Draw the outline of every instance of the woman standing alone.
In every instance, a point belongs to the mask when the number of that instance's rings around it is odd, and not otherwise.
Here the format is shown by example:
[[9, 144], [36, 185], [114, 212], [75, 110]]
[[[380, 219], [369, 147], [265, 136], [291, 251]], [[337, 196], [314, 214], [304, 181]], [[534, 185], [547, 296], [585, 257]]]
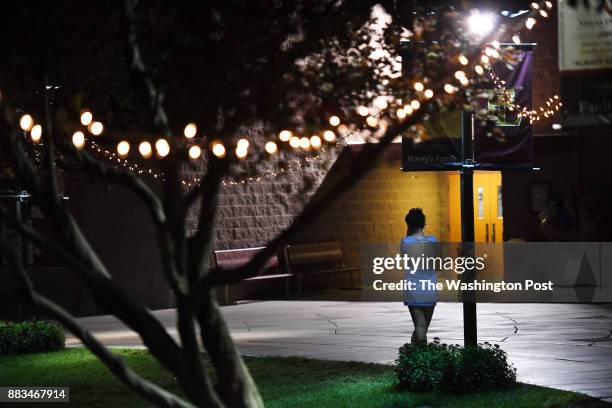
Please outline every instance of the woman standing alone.
[[[404, 303], [409, 309], [415, 328], [411, 338], [411, 343], [427, 343], [427, 333], [437, 301], [437, 291], [433, 288], [437, 282], [436, 271], [432, 269], [417, 269], [407, 268], [405, 272], [405, 280], [411, 283], [412, 290], [406, 290]], [[423, 231], [426, 224], [426, 217], [420, 208], [411, 208], [405, 218], [407, 229], [407, 234], [402, 240], [400, 246], [400, 254], [406, 254], [412, 258], [422, 257], [435, 251], [435, 245], [430, 245], [437, 242], [436, 237], [425, 235]]]

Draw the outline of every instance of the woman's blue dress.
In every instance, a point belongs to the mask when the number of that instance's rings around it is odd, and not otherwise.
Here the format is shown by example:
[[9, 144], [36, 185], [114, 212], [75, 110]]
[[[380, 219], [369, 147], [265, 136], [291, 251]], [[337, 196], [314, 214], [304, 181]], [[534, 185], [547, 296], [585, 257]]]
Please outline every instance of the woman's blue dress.
[[[422, 307], [435, 306], [437, 301], [437, 290], [433, 289], [427, 289], [423, 290], [421, 281], [427, 280], [435, 286], [437, 282], [436, 271], [429, 269], [417, 269], [413, 274], [410, 267], [404, 271], [405, 281], [414, 283], [414, 290], [404, 290], [404, 304], [407, 306], [418, 306]], [[434, 236], [420, 237], [416, 238], [413, 236], [407, 236], [402, 239], [400, 246], [400, 254], [408, 253], [408, 247], [417, 242], [438, 242]]]

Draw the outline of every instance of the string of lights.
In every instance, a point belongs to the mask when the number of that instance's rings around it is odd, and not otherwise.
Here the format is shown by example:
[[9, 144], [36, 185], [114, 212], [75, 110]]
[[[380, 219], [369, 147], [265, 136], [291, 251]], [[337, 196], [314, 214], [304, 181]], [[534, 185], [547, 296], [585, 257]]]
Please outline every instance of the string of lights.
[[544, 105], [537, 108], [529, 109], [518, 104], [513, 101], [513, 91], [506, 88], [506, 82], [500, 79], [498, 75], [494, 71], [492, 67], [489, 67], [488, 73], [492, 81], [497, 88], [498, 98], [509, 106], [509, 110], [515, 110], [519, 112], [518, 115], [527, 118], [532, 123], [542, 120], [542, 118], [548, 118], [553, 116], [561, 108], [562, 103], [558, 95], [555, 94], [547, 99]]
[[[145, 174], [157, 180], [164, 181], [164, 173], [154, 171], [150, 168], [146, 169], [136, 163], [131, 162], [127, 159], [119, 157], [118, 154], [102, 147], [94, 141], [88, 140], [91, 150], [103, 156], [109, 161], [116, 165], [119, 165], [137, 174]], [[223, 180], [222, 185], [237, 185], [260, 181], [263, 179], [269, 179], [281, 175], [297, 171], [303, 168], [309, 163], [316, 161], [321, 160], [321, 156], [318, 154], [312, 157], [304, 157], [287, 166], [274, 171], [267, 171], [260, 176], [254, 177], [244, 177], [237, 180]], [[184, 179], [180, 182], [188, 187], [198, 184], [202, 179], [197, 177], [192, 179]], [[325, 147], [320, 150], [325, 153]]]

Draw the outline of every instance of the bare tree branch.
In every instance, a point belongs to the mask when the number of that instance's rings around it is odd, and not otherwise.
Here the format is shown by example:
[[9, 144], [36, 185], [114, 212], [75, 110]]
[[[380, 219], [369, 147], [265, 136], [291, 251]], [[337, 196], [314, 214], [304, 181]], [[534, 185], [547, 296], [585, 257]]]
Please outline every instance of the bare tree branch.
[[[195, 285], [198, 279], [203, 275], [212, 251], [213, 237], [218, 204], [218, 196], [223, 176], [226, 173], [229, 166], [227, 161], [209, 157], [209, 167], [206, 174], [198, 187], [191, 191], [190, 193], [198, 192], [200, 196], [200, 207], [198, 223], [196, 231], [193, 236], [189, 239], [189, 244], [190, 278], [190, 284]], [[189, 194], [185, 200], [188, 206]]]
[[125, 0], [124, 7], [124, 11], [127, 22], [128, 38], [128, 46], [131, 58], [130, 62], [132, 70], [138, 73], [141, 77], [146, 87], [150, 103], [150, 107], [153, 113], [154, 123], [166, 136], [171, 136], [172, 134], [166, 113], [163, 107], [163, 94], [156, 86], [152, 78], [143, 61], [142, 56], [138, 42], [138, 37], [136, 25], [137, 16], [135, 10], [139, 0]]

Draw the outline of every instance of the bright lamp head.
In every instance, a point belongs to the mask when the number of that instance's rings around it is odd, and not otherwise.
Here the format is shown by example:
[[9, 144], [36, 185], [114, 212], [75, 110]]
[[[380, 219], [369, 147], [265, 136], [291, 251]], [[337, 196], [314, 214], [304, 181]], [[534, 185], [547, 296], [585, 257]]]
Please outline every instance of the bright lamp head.
[[468, 19], [468, 26], [469, 32], [473, 34], [481, 37], [487, 35], [493, 30], [495, 22], [495, 18], [493, 14], [489, 13], [482, 13], [477, 10], [474, 10]]

